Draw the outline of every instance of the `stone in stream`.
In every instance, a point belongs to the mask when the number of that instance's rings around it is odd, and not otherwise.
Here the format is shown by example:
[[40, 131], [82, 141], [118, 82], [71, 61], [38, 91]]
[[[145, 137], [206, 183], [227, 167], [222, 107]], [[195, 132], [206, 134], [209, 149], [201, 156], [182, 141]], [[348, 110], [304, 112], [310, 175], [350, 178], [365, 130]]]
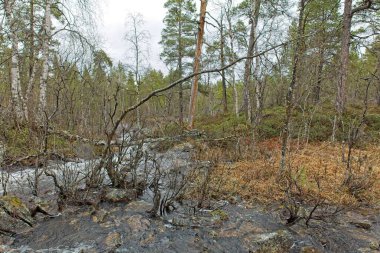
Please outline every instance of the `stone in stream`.
[[352, 220], [354, 221], [349, 222], [353, 225], [359, 228], [362, 228], [368, 230], [371, 228], [372, 224], [370, 221], [366, 220]]
[[108, 234], [104, 242], [104, 243], [109, 251], [110, 250], [114, 249], [118, 247], [122, 244], [122, 241], [120, 233], [117, 232], [113, 232]]
[[150, 226], [150, 221], [142, 216], [142, 215], [137, 214], [139, 215], [134, 215], [130, 217], [127, 219], [127, 223], [132, 231], [133, 233], [146, 231]]
[[289, 252], [293, 244], [293, 236], [288, 231], [284, 230], [279, 230], [271, 233], [254, 234], [250, 236], [245, 237], [244, 240], [250, 251], [260, 253], [268, 252], [275, 253], [284, 253]]
[[46, 215], [52, 217], [55, 215], [55, 211], [57, 208], [53, 203], [38, 197], [33, 196], [29, 201], [30, 202], [26, 203], [31, 213], [31, 216], [34, 217], [38, 214], [36, 213], [41, 213], [44, 215]]
[[121, 202], [128, 202], [133, 200], [136, 199], [136, 191], [132, 189], [122, 189], [112, 188], [108, 188], [107, 190], [106, 188], [104, 195], [103, 200], [114, 203]]
[[376, 241], [372, 241], [369, 243], [369, 247], [371, 250], [375, 250], [379, 251], [380, 249], [380, 242]]
[[4, 211], [3, 215], [4, 217], [4, 213], [7, 214], [12, 217], [12, 218], [17, 219], [22, 221], [30, 226], [32, 226], [34, 222], [34, 219], [33, 219], [29, 210], [25, 204], [17, 197], [13, 196], [2, 196], [4, 197], [0, 197], [0, 208]]

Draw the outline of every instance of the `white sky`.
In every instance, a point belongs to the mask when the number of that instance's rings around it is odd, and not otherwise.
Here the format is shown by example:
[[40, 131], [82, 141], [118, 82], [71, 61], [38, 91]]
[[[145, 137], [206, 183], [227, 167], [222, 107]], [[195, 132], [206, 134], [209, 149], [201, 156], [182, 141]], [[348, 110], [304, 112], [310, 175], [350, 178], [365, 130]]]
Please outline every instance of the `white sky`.
[[166, 72], [165, 66], [159, 58], [160, 50], [160, 46], [158, 43], [161, 38], [161, 31], [163, 27], [163, 20], [167, 10], [164, 7], [165, 0], [104, 0], [100, 6], [102, 15], [102, 21], [99, 25], [99, 31], [104, 43], [103, 48], [108, 54], [114, 60], [115, 64], [119, 61], [126, 63], [126, 56], [128, 47], [123, 39], [126, 29], [125, 24], [128, 13], [138, 13], [142, 14], [145, 22], [145, 27], [144, 29], [149, 31], [151, 37], [149, 51], [150, 51], [149, 62], [153, 68], [160, 69]]

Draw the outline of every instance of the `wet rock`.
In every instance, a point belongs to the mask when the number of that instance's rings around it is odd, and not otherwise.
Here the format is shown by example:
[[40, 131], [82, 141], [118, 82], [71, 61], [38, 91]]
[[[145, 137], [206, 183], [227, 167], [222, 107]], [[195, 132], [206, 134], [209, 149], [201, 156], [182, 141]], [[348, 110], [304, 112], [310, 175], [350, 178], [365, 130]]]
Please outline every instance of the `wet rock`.
[[371, 241], [369, 245], [369, 248], [372, 250], [380, 250], [380, 242], [376, 241]]
[[118, 202], [127, 202], [136, 199], [136, 191], [131, 189], [122, 189], [110, 188], [105, 191], [104, 198], [102, 198], [106, 201], [115, 203]]
[[105, 221], [109, 214], [110, 213], [104, 210], [99, 210], [94, 212], [92, 218], [93, 222], [98, 223], [103, 223]]
[[145, 201], [141, 200], [139, 201], [133, 201], [127, 204], [125, 210], [128, 211], [141, 212], [145, 212], [152, 209], [152, 203], [149, 203]]
[[277, 253], [283, 253], [290, 252], [290, 249], [293, 243], [293, 237], [288, 231], [284, 230], [280, 230], [275, 232], [269, 233], [259, 234], [255, 234], [244, 239], [249, 248], [250, 251], [260, 253], [266, 252]]
[[133, 215], [127, 219], [127, 222], [132, 232], [141, 232], [147, 230], [150, 226], [150, 221], [145, 218], [141, 215]]
[[194, 147], [191, 143], [185, 142], [186, 143], [182, 143], [177, 145], [173, 148], [173, 151], [184, 152], [189, 152], [194, 149]]
[[370, 221], [366, 220], [353, 220], [355, 221], [351, 221], [350, 223], [355, 226], [359, 228], [362, 228], [368, 230], [371, 228], [372, 224]]
[[173, 217], [172, 220], [169, 221], [172, 225], [177, 226], [182, 226], [184, 227], [189, 226], [191, 225], [191, 221], [189, 219], [185, 218], [177, 217]]
[[229, 203], [234, 205], [240, 203], [241, 201], [241, 197], [239, 196], [230, 196], [228, 200]]
[[42, 199], [38, 197], [33, 196], [27, 205], [31, 213], [31, 216], [34, 217], [37, 213], [41, 213], [45, 215], [51, 216], [55, 215], [55, 208], [54, 208], [52, 203], [48, 201]]
[[109, 249], [114, 249], [120, 246], [122, 243], [121, 237], [120, 233], [116, 232], [113, 232], [108, 234], [104, 242], [105, 246]]
[[34, 221], [29, 210], [25, 204], [18, 198], [14, 196], [2, 196], [4, 197], [0, 197], [0, 208], [6, 212], [2, 214], [4, 215], [5, 213], [9, 215], [13, 217], [12, 218], [21, 220], [30, 226], [32, 226], [34, 222]]
[[[31, 227], [28, 224], [24, 222], [19, 219], [15, 218], [10, 215], [5, 211], [1, 209], [0, 210], [0, 234], [3, 234], [7, 236], [13, 236], [18, 233], [27, 229]], [[5, 243], [1, 243], [0, 239], [0, 244], [3, 244]]]
[[156, 237], [155, 237], [154, 233], [148, 233], [148, 235], [144, 238], [146, 239], [141, 240], [140, 243], [141, 246], [146, 246], [151, 244], [155, 241]]
[[239, 226], [235, 223], [233, 223], [225, 227], [220, 231], [219, 236], [220, 237], [237, 237], [247, 235], [255, 234], [259, 233], [263, 233], [265, 231], [260, 227], [256, 226], [250, 222], [248, 221], [243, 221]]
[[322, 252], [318, 249], [312, 246], [304, 246], [306, 247], [302, 247], [300, 250], [300, 253], [320, 253]]

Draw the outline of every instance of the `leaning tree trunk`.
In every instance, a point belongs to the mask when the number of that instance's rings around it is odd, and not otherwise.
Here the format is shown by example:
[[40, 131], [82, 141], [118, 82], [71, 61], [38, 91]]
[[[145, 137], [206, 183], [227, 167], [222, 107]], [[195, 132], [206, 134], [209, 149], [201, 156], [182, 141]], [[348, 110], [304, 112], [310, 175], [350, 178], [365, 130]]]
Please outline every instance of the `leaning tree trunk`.
[[[197, 43], [195, 56], [194, 63], [194, 73], [198, 73], [199, 71], [199, 66], [201, 55], [202, 49], [203, 39], [205, 24], [206, 9], [207, 5], [207, 0], [201, 0], [200, 16], [199, 31], [198, 29]], [[194, 125], [194, 120], [196, 108], [196, 104], [198, 91], [198, 87], [199, 75], [196, 75], [194, 78], [191, 93], [189, 111], [189, 128], [192, 129]]]
[[39, 115], [40, 119], [43, 119], [46, 108], [47, 100], [46, 96], [47, 90], [48, 67], [49, 55], [49, 45], [51, 34], [51, 0], [47, 0], [46, 3], [45, 15], [44, 32], [45, 32], [44, 37], [42, 49], [42, 70], [40, 82], [40, 86], [39, 107]]
[[282, 132], [282, 147], [281, 154], [280, 171], [284, 173], [286, 166], [286, 160], [287, 152], [288, 140], [290, 133], [290, 124], [291, 116], [293, 108], [293, 98], [297, 84], [298, 65], [299, 65], [301, 43], [304, 31], [303, 26], [304, 12], [305, 4], [307, 0], [300, 0], [299, 5], [299, 14], [297, 34], [296, 42], [294, 50], [293, 61], [292, 76], [291, 81], [289, 85], [286, 97], [286, 115], [285, 121]]

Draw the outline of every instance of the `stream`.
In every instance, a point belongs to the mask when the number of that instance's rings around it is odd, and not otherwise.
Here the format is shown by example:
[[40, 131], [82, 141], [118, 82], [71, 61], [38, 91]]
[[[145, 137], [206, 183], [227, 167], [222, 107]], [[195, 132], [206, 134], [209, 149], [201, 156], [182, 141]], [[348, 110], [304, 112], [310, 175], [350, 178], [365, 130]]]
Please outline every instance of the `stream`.
[[[312, 222], [312, 226], [307, 227], [301, 222], [289, 227], [285, 224], [280, 205], [263, 206], [238, 199], [234, 203], [224, 200], [213, 201], [208, 209], [195, 208], [196, 201], [189, 200], [174, 204], [174, 211], [153, 219], [148, 212], [153, 206], [153, 192], [150, 186], [146, 188], [143, 195], [135, 200], [117, 203], [101, 202], [95, 207], [90, 205], [67, 205], [61, 213], [56, 210], [56, 191], [51, 178], [41, 174], [40, 183], [40, 199], [44, 199], [54, 214], [51, 218], [38, 213], [34, 227], [25, 228], [15, 235], [0, 235], [0, 252], [54, 252], [61, 253], [68, 252], [220, 252], [378, 252], [380, 239], [380, 220], [379, 209], [347, 210], [331, 222], [317, 221]], [[162, 172], [169, 174], [175, 169], [176, 173], [184, 175], [195, 168], [205, 169], [209, 164], [192, 161], [192, 144], [184, 143], [173, 147], [166, 151], [154, 154], [155, 159], [159, 161]], [[35, 172], [35, 168], [18, 168], [10, 174], [7, 189], [8, 194], [16, 195], [26, 202], [31, 202], [31, 191], [30, 182]], [[82, 175], [99, 160], [95, 159], [64, 163], [50, 162], [46, 168], [59, 175], [64, 170]], [[146, 168], [154, 166], [151, 161], [146, 164], [141, 160], [136, 173], [141, 176]], [[143, 150], [151, 155], [154, 151], [154, 142], [144, 144]], [[160, 179], [161, 195], [165, 195], [165, 189], [171, 182]], [[123, 152], [133, 154], [134, 147], [130, 147]], [[368, 227], [358, 226], [359, 222], [369, 223]], [[105, 174], [103, 184], [108, 184], [109, 180]], [[0, 187], [1, 194], [4, 189]], [[152, 173], [147, 177], [152, 178]]]

